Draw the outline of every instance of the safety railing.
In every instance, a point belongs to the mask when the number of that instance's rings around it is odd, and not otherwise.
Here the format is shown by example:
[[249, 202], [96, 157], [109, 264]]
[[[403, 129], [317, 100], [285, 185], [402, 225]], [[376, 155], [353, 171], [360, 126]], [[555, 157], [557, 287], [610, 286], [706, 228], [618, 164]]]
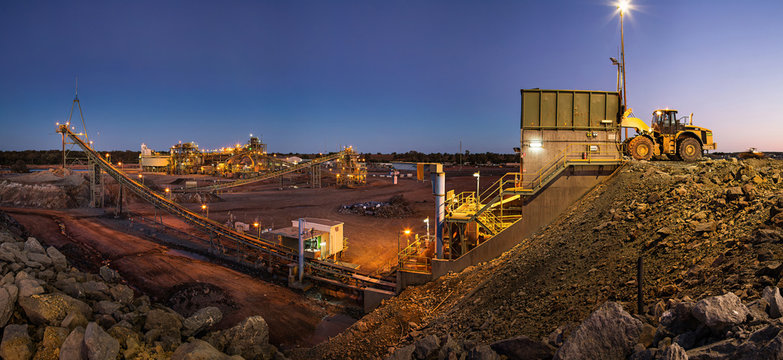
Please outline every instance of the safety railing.
[[427, 257], [422, 255], [422, 253], [425, 249], [430, 239], [426, 236], [417, 237], [417, 238], [409, 244], [402, 250], [398, 253], [397, 258], [398, 268], [404, 270], [411, 270], [420, 271], [424, 270], [428, 271], [430, 263], [430, 261]]
[[[623, 161], [621, 153], [604, 143], [570, 143], [556, 155], [554, 159], [532, 174], [526, 175], [516, 172], [507, 173], [490, 186], [480, 193], [470, 192], [459, 193], [452, 201], [447, 204], [447, 210], [464, 209], [473, 212], [469, 219], [462, 219], [468, 221], [473, 221], [477, 219], [491, 232], [498, 233], [518, 219], [518, 215], [505, 220], [494, 218], [495, 214], [488, 210], [498, 202], [503, 200], [503, 196], [511, 194], [532, 195], [536, 193], [570, 165], [613, 164], [621, 163]], [[475, 208], [470, 209], [470, 204], [475, 204]], [[529, 178], [530, 180], [522, 181]]]

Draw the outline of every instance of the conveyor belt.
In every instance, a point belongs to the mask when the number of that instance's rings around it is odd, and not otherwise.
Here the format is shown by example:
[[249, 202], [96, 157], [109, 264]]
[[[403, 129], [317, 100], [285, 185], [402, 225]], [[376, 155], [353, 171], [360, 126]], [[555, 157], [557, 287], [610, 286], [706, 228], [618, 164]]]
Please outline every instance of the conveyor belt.
[[307, 162], [302, 162], [293, 166], [275, 171], [266, 173], [260, 175], [234, 181], [230, 182], [191, 188], [177, 189], [171, 190], [177, 192], [211, 192], [262, 181], [278, 177], [290, 173], [307, 168], [311, 166], [318, 165], [324, 162], [337, 159], [347, 154], [351, 151], [350, 148], [345, 150], [332, 154], [311, 160]]
[[[195, 227], [208, 233], [215, 238], [232, 241], [274, 256], [285, 263], [297, 263], [299, 254], [289, 248], [238, 232], [217, 222], [201, 216], [155, 192], [118, 169], [108, 162], [77, 135], [69, 130], [66, 125], [60, 125], [58, 131], [71, 139], [84, 150], [90, 160], [98, 166], [120, 184], [154, 206], [181, 218]], [[328, 262], [310, 259], [306, 259], [305, 266], [305, 276], [314, 280], [325, 278], [335, 281], [349, 288], [360, 289], [367, 287], [386, 289], [394, 284], [383, 281], [380, 277], [372, 276], [352, 268]], [[342, 156], [343, 152], [317, 159], [322, 162]]]

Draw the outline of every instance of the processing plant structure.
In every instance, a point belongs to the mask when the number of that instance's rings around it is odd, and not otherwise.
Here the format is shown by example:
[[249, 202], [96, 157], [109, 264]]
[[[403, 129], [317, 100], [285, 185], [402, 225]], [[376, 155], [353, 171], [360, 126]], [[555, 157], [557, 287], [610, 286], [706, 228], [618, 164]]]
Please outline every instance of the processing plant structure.
[[[267, 145], [252, 135], [245, 145], [237, 144], [231, 147], [209, 150], [201, 150], [195, 142], [180, 142], [171, 147], [168, 153], [156, 153], [142, 143], [139, 163], [142, 170], [150, 172], [161, 172], [178, 175], [199, 174], [241, 179], [252, 179], [267, 174], [271, 175], [289, 173], [299, 169], [310, 168], [313, 185], [320, 188], [321, 165], [328, 167], [335, 175], [337, 185], [351, 187], [365, 184], [367, 175], [366, 166], [359, 154], [353, 151], [353, 147], [346, 147], [335, 156], [324, 156], [319, 153], [319, 158], [311, 160], [303, 159], [295, 156], [285, 157], [267, 154]], [[311, 166], [305, 166], [308, 162]]]

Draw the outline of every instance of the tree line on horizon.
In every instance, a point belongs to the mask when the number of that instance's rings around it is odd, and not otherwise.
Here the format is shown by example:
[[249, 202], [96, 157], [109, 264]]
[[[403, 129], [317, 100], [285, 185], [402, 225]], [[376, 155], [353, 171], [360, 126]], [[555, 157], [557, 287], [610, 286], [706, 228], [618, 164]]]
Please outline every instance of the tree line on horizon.
[[[23, 151], [0, 151], [0, 166], [10, 166], [15, 164], [20, 160], [26, 165], [54, 165], [62, 163], [62, 150], [25, 150]], [[129, 163], [138, 163], [140, 151], [116, 151], [100, 152], [110, 154], [111, 161], [115, 163], [119, 161]], [[86, 158], [86, 155], [81, 151], [68, 151], [68, 158]]]
[[[403, 153], [364, 153], [360, 155], [367, 162], [425, 162], [479, 164], [500, 164], [518, 162], [518, 154], [503, 154], [487, 152], [481, 153], [471, 153], [466, 150], [464, 154], [456, 153], [423, 153], [416, 151], [410, 151]], [[56, 165], [62, 162], [62, 150], [25, 150], [23, 151], [0, 151], [0, 166], [6, 167], [15, 166], [20, 167], [30, 165]], [[140, 151], [122, 151], [117, 150], [100, 153], [108, 153], [113, 163], [121, 162], [129, 164], [138, 163]], [[319, 154], [301, 153], [274, 153], [280, 156], [298, 156], [306, 159], [319, 157]], [[86, 158], [82, 151], [69, 151], [68, 158]]]

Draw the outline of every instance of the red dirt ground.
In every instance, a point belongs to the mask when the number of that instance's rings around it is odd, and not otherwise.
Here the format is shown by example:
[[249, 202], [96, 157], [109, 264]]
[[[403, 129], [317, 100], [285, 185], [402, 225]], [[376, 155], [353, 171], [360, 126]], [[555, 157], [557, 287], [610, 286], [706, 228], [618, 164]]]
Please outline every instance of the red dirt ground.
[[[227, 221], [229, 212], [239, 221], [251, 224], [258, 218], [262, 225], [277, 228], [291, 226], [291, 221], [303, 217], [316, 217], [345, 222], [344, 235], [347, 240], [347, 249], [342, 256], [342, 260], [359, 265], [360, 269], [373, 271], [393, 260], [397, 251], [398, 237], [402, 229], [411, 229], [413, 234], [426, 234], [426, 226], [423, 220], [427, 217], [434, 219], [435, 211], [434, 199], [430, 181], [420, 182], [414, 178], [401, 178], [395, 186], [390, 178], [368, 177], [368, 184], [354, 189], [329, 187], [314, 189], [299, 181], [298, 188], [290, 188], [294, 181], [287, 178], [284, 190], [279, 190], [279, 181], [274, 180], [259, 184], [250, 184], [219, 195], [224, 201], [209, 203], [209, 217], [222, 222]], [[401, 193], [414, 210], [414, 214], [404, 219], [393, 219], [337, 213], [341, 205], [370, 201], [384, 201]], [[475, 191], [476, 182], [472, 174], [477, 169], [465, 167], [462, 171], [448, 171], [446, 177], [446, 188], [455, 192]], [[216, 178], [197, 175], [174, 176], [170, 175], [144, 174], [145, 178], [163, 187], [178, 178], [192, 178], [202, 181]], [[494, 173], [481, 176], [481, 189], [485, 189], [500, 177], [495, 174], [516, 169], [480, 169], [484, 173]], [[137, 201], [129, 206], [133, 212], [152, 217], [153, 209], [146, 204]], [[191, 232], [190, 226], [171, 216], [164, 216], [164, 223]], [[201, 212], [200, 204], [183, 204], [194, 211]], [[406, 243], [405, 235], [401, 235], [400, 242]], [[434, 220], [429, 231], [434, 234]]]
[[[226, 296], [216, 300], [218, 304], [202, 304], [203, 306], [214, 305], [224, 310], [224, 318], [217, 326], [224, 329], [251, 315], [262, 315], [270, 326], [271, 342], [284, 348], [293, 345], [307, 346], [312, 344], [306, 339], [312, 335], [323, 318], [330, 315], [328, 311], [303, 295], [287, 288], [269, 283], [219, 265], [172, 254], [169, 249], [150, 240], [107, 227], [97, 217], [72, 213], [85, 213], [77, 210], [68, 212], [30, 209], [3, 208], [34, 236], [43, 242], [59, 248], [78, 246], [84, 256], [90, 257], [89, 261], [94, 264], [110, 263], [134, 287], [153, 298], [163, 302], [173, 289], [184, 284], [202, 283], [211, 284], [223, 290]], [[64, 225], [67, 236], [61, 233], [59, 223]], [[74, 249], [65, 253], [73, 256]], [[228, 304], [220, 302], [228, 299]]]

